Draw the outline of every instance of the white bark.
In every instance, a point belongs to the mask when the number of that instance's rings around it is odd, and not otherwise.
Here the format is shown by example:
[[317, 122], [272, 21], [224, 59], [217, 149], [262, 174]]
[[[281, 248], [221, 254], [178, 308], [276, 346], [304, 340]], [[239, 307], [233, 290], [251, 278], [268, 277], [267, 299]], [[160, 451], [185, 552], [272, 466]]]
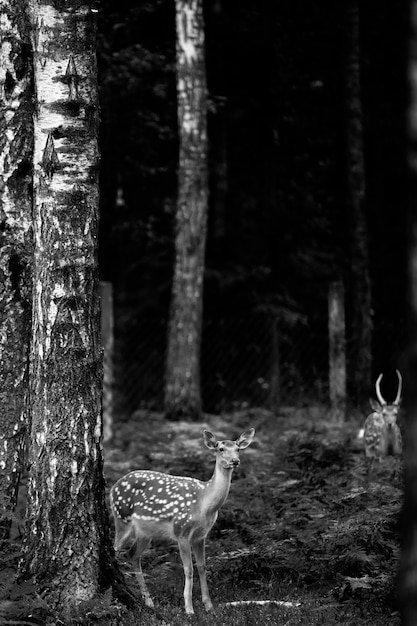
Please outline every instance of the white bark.
[[175, 243], [176, 255], [172, 291], [165, 394], [165, 407], [168, 416], [175, 417], [185, 416], [194, 419], [199, 417], [201, 409], [200, 373], [200, 355], [204, 266], [208, 195], [207, 167], [206, 88], [204, 53], [204, 26], [201, 0], [176, 0], [177, 47], [177, 85], [179, 144], [179, 160], [176, 239]]
[[101, 406], [102, 356], [100, 340], [97, 253], [98, 223], [98, 157], [97, 132], [98, 118], [94, 26], [90, 3], [71, 0], [61, 3], [51, 0], [29, 0], [33, 32], [36, 104], [34, 123], [34, 278], [31, 375], [32, 428], [31, 433], [31, 465], [28, 490], [28, 520], [25, 547], [25, 571], [50, 590], [49, 598], [52, 606], [69, 608], [95, 596], [99, 589], [101, 558], [106, 550], [102, 527], [104, 496], [101, 468]]
[[[62, 194], [70, 194], [79, 191], [86, 201], [96, 202], [97, 189], [91, 183], [91, 164], [97, 162], [98, 154], [96, 138], [87, 137], [81, 146], [74, 143], [72, 134], [83, 134], [89, 122], [89, 106], [93, 95], [91, 81], [87, 80], [91, 51], [79, 51], [75, 61], [69, 44], [58, 46], [57, 37], [68, 29], [68, 14], [55, 8], [55, 2], [46, 3], [30, 0], [32, 19], [34, 25], [35, 87], [37, 99], [37, 113], [35, 117], [34, 139], [35, 221], [35, 251], [42, 253], [44, 243], [42, 227], [47, 212], [53, 214], [57, 199]], [[56, 283], [52, 294], [48, 311], [42, 303], [42, 284], [36, 284], [35, 296], [40, 317], [39, 322], [46, 330], [45, 346], [36, 344], [35, 348], [42, 357], [42, 351], [50, 347], [50, 336], [58, 310], [56, 303], [67, 294], [65, 285]], [[74, 41], [83, 37], [84, 20], [90, 11], [87, 5], [77, 9], [79, 20], [72, 35]], [[70, 247], [84, 248], [84, 237], [88, 235], [89, 224], [87, 220], [84, 229], [76, 229], [73, 235], [79, 237], [78, 241], [68, 242]], [[80, 108], [78, 115], [70, 118], [64, 105], [72, 104]], [[75, 69], [77, 74], [71, 78], [66, 71]], [[54, 226], [58, 227], [57, 218], [52, 215]], [[74, 83], [78, 98], [74, 102]], [[61, 132], [71, 127], [71, 134]], [[82, 263], [87, 259], [80, 257], [77, 262]], [[65, 249], [67, 242], [62, 242]], [[66, 263], [65, 256], [61, 262]]]

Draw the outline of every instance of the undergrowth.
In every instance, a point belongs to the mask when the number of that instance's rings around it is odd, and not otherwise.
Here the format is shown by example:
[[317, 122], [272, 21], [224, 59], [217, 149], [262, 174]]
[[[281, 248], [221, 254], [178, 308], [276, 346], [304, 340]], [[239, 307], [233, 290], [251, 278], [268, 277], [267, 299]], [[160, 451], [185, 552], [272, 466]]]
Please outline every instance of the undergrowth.
[[[198, 623], [241, 625], [259, 620], [263, 623], [310, 624], [368, 624], [381, 625], [398, 623], [395, 599], [396, 574], [399, 560], [399, 539], [398, 516], [401, 505], [402, 477], [399, 462], [389, 459], [374, 471], [369, 488], [365, 488], [363, 455], [346, 428], [327, 436], [325, 427], [318, 431], [299, 424], [289, 432], [289, 423], [277, 420], [265, 423], [263, 415], [263, 423], [257, 428], [256, 443], [242, 453], [242, 464], [234, 474], [230, 496], [207, 540], [207, 560], [209, 583], [213, 598], [218, 604], [233, 600], [301, 601], [301, 607], [288, 609], [276, 606], [234, 609], [221, 607], [214, 618], [199, 612]], [[152, 423], [154, 447], [146, 437], [131, 450], [132, 466], [127, 466], [125, 453], [113, 448], [107, 454], [106, 473], [110, 485], [125, 471], [139, 467], [208, 479], [213, 469], [213, 460], [201, 441], [201, 429], [197, 429], [192, 448], [188, 444], [187, 425], [163, 438]], [[183, 573], [176, 547], [156, 544], [143, 557], [143, 567], [151, 594], [160, 610], [167, 615], [171, 624], [184, 624], [182, 597]], [[15, 556], [6, 541], [2, 546], [3, 568], [0, 572], [0, 623], [51, 623], [45, 601], [31, 582], [19, 587], [13, 576], [17, 564], [19, 541], [15, 545]], [[80, 608], [72, 621], [59, 622], [67, 626], [80, 624], [157, 624], [155, 618], [126, 611], [114, 601], [110, 593]], [[239, 416], [239, 423], [229, 424], [230, 416], [222, 424], [226, 433], [246, 428], [245, 417]], [[199, 585], [196, 581], [194, 592], [196, 610], [202, 611], [199, 599]], [[176, 428], [160, 420], [160, 429]], [[126, 568], [128, 580], [133, 580]]]

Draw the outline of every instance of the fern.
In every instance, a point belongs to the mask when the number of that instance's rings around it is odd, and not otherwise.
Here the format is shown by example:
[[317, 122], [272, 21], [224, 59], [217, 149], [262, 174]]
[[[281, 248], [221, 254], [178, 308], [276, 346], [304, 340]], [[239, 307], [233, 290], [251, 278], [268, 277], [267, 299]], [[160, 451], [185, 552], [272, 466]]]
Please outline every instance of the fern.
[[95, 599], [83, 602], [75, 609], [72, 612], [70, 619], [69, 624], [76, 626], [86, 626], [95, 623], [106, 623], [106, 620], [114, 621], [115, 620], [119, 621], [127, 610], [120, 604], [114, 602], [112, 590], [110, 587], [105, 593]]
[[[38, 592], [35, 584], [30, 580], [19, 583], [16, 580], [14, 570], [9, 569], [5, 569], [0, 572], [0, 617], [1, 623], [25, 623], [26, 618], [31, 618], [33, 623], [33, 619], [40, 618], [48, 613], [48, 607], [45, 601], [41, 597]], [[42, 624], [42, 621], [37, 622]]]

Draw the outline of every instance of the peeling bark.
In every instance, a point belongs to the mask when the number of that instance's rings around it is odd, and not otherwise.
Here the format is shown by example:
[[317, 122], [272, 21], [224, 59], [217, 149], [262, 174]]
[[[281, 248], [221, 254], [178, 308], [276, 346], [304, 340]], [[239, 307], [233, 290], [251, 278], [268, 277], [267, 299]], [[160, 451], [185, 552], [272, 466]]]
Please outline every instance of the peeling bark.
[[32, 67], [30, 51], [30, 28], [24, 0], [0, 0], [0, 160], [0, 405], [0, 493], [3, 499], [0, 508], [0, 539], [7, 537], [10, 524], [10, 514], [16, 503], [20, 476], [23, 468], [27, 425], [27, 413], [26, 409], [28, 353], [30, 327], [32, 240], [31, 217], [31, 187], [33, 131], [31, 98], [32, 80]]
[[112, 554], [108, 532], [102, 469], [102, 428], [101, 419], [102, 351], [100, 340], [97, 252], [98, 228], [98, 168], [99, 158], [97, 140], [98, 106], [96, 75], [94, 15], [88, 1], [70, 0], [66, 2], [30, 0], [33, 35], [36, 100], [37, 109], [34, 122], [34, 285], [30, 384], [32, 416], [30, 439], [30, 466], [28, 490], [27, 528], [24, 550], [23, 575], [32, 577], [45, 592], [51, 606], [65, 612], [83, 601], [92, 599], [100, 591], [111, 568]]
[[171, 303], [165, 390], [165, 408], [167, 416], [174, 419], [181, 417], [198, 419], [201, 412], [200, 367], [200, 355], [204, 266], [208, 195], [207, 165], [206, 84], [204, 57], [204, 26], [201, 0], [176, 0], [177, 47], [177, 95], [178, 101], [179, 157], [177, 215], [175, 249], [176, 253]]

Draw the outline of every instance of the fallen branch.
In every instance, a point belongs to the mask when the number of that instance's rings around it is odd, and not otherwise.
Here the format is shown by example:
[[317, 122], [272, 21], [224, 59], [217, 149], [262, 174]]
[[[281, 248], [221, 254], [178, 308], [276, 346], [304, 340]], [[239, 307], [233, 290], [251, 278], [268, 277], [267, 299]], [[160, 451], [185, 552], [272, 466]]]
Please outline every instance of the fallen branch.
[[222, 602], [221, 606], [232, 606], [247, 605], [254, 604], [262, 606], [272, 604], [280, 606], [291, 607], [297, 607], [301, 605], [301, 602], [282, 601], [272, 600], [248, 600], [246, 601], [234, 601], [223, 603]]

